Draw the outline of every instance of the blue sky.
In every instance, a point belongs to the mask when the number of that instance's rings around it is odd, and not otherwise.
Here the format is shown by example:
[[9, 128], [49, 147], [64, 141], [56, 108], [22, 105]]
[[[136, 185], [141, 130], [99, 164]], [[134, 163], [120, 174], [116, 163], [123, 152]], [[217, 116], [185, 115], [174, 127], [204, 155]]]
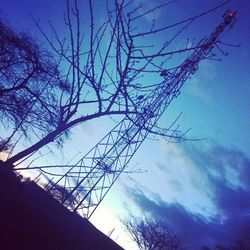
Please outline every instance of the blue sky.
[[[192, 249], [198, 249], [203, 244], [212, 245], [218, 242], [228, 244], [232, 241], [239, 239], [250, 240], [250, 234], [250, 151], [250, 132], [250, 32], [249, 28], [250, 18], [249, 12], [250, 4], [247, 0], [233, 0], [229, 5], [196, 23], [192, 29], [188, 30], [174, 46], [178, 47], [187, 42], [185, 38], [201, 37], [210, 33], [219, 22], [224, 11], [230, 8], [238, 11], [238, 20], [235, 26], [225, 38], [225, 42], [242, 45], [238, 48], [224, 47], [230, 54], [225, 57], [221, 55], [222, 61], [210, 61], [202, 62], [198, 72], [185, 84], [181, 94], [171, 105], [165, 116], [161, 120], [161, 125], [170, 124], [179, 113], [183, 113], [179, 121], [183, 130], [192, 127], [189, 136], [195, 138], [205, 138], [201, 141], [170, 144], [162, 139], [155, 141], [149, 140], [145, 142], [133, 159], [131, 166], [139, 163], [139, 167], [147, 171], [147, 173], [132, 175], [124, 175], [111, 191], [93, 219], [94, 223], [101, 228], [104, 223], [99, 221], [101, 212], [106, 213], [113, 218], [114, 224], [108, 225], [103, 229], [106, 233], [116, 227], [113, 236], [121, 245], [128, 246], [123, 237], [116, 238], [120, 233], [115, 217], [122, 217], [127, 216], [131, 213], [139, 215], [147, 215], [164, 220], [172, 227], [184, 232], [188, 246]], [[27, 31], [41, 39], [40, 33], [36, 30], [28, 13], [29, 11], [46, 26], [46, 20], [51, 20], [60, 32], [65, 33], [61, 21], [64, 4], [62, 0], [53, 1], [23, 0], [1, 0], [0, 13], [10, 24], [18, 29]], [[154, 18], [162, 25], [192, 15], [219, 3], [220, 1], [179, 0], [168, 9], [159, 11], [142, 19], [138, 24], [141, 29]], [[65, 157], [71, 158], [78, 150], [84, 153], [106, 133], [111, 129], [110, 122], [103, 120], [106, 128], [99, 126], [100, 121], [92, 122], [75, 129], [72, 135], [72, 140], [64, 146]], [[96, 21], [101, 23], [103, 10], [96, 0], [94, 4], [97, 15]], [[165, 2], [144, 0], [143, 8], [151, 7], [152, 3]], [[51, 162], [55, 161], [55, 157], [51, 156]], [[79, 137], [83, 138], [81, 142], [77, 141]]]

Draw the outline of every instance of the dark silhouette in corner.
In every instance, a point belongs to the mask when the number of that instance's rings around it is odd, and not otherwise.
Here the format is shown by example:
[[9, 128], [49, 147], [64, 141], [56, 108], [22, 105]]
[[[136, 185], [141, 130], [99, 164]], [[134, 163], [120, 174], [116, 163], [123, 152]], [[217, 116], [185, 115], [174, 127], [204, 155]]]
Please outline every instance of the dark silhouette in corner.
[[0, 249], [5, 250], [17, 249], [20, 250], [41, 250], [65, 250], [89, 250], [93, 249], [102, 250], [121, 250], [122, 248], [97, 229], [86, 219], [81, 217], [77, 214], [71, 212], [50, 196], [41, 188], [34, 183], [29, 181], [23, 181], [13, 172], [9, 166], [0, 167]]

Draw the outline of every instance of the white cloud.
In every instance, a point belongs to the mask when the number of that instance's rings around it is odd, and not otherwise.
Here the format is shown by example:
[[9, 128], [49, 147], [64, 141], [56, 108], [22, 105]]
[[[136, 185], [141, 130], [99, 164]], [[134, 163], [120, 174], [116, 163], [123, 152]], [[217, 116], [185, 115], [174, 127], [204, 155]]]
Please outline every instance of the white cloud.
[[212, 100], [212, 96], [211, 85], [215, 80], [217, 75], [216, 71], [216, 67], [214, 63], [215, 62], [207, 61], [206, 62], [202, 62], [199, 67], [199, 72], [194, 76], [191, 79], [187, 89], [188, 93], [196, 97], [197, 97], [205, 102], [211, 102]]
[[159, 176], [165, 184], [166, 195], [163, 195], [161, 191], [162, 199], [171, 198], [172, 201], [176, 201], [189, 209], [194, 212], [203, 214], [209, 217], [214, 216], [217, 212], [212, 200], [213, 196], [213, 192], [210, 188], [210, 182], [206, 174], [192, 159], [185, 151], [180, 144], [166, 144], [165, 141], [162, 145], [163, 150], [166, 156], [166, 161], [160, 164], [165, 166], [163, 167], [159, 167], [158, 174]]

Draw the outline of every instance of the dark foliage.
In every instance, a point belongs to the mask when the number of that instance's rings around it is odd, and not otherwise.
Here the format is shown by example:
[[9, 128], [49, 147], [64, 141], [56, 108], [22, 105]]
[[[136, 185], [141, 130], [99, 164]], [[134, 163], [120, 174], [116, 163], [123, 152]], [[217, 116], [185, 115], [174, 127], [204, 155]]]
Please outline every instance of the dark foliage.
[[179, 250], [184, 249], [184, 242], [181, 236], [177, 233], [170, 229], [164, 221], [158, 221], [147, 218], [142, 219], [136, 218], [131, 218], [133, 219], [124, 220], [123, 223], [126, 230], [130, 235], [133, 240], [141, 250]]
[[43, 134], [54, 129], [58, 124], [58, 102], [55, 91], [58, 89], [66, 91], [65, 87], [61, 79], [57, 64], [50, 53], [44, 49], [32, 38], [25, 33], [17, 33], [9, 27], [0, 18], [0, 122], [3, 127], [12, 132], [9, 137], [3, 140], [0, 146], [0, 150], [4, 150], [13, 137], [17, 135], [26, 136], [33, 134], [32, 132], [38, 131]]

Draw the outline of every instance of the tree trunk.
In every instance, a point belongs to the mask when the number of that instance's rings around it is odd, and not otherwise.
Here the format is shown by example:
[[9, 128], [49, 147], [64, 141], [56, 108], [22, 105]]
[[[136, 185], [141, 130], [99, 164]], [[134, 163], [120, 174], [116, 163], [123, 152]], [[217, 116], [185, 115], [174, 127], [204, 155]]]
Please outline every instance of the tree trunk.
[[[125, 111], [112, 111], [108, 112], [104, 111], [105, 112], [98, 112], [93, 114], [78, 118], [66, 124], [62, 125], [55, 130], [46, 135], [46, 136], [31, 146], [18, 153], [10, 158], [6, 161], [4, 162], [5, 166], [6, 164], [14, 168], [14, 163], [29, 155], [38, 150], [44, 146], [52, 142], [59, 136], [66, 131], [76, 125], [92, 119], [97, 118], [108, 115], [123, 115], [128, 113]], [[0, 162], [0, 167], [4, 164]]]
[[[14, 163], [27, 156], [38, 150], [49, 143], [53, 141], [54, 141], [55, 138], [63, 132], [61, 131], [65, 131], [66, 130], [58, 129], [50, 133], [46, 136], [40, 140], [36, 143], [31, 146], [20, 152], [8, 159], [5, 163], [6, 164], [13, 167], [14, 169]], [[1, 162], [0, 164], [1, 166]]]

